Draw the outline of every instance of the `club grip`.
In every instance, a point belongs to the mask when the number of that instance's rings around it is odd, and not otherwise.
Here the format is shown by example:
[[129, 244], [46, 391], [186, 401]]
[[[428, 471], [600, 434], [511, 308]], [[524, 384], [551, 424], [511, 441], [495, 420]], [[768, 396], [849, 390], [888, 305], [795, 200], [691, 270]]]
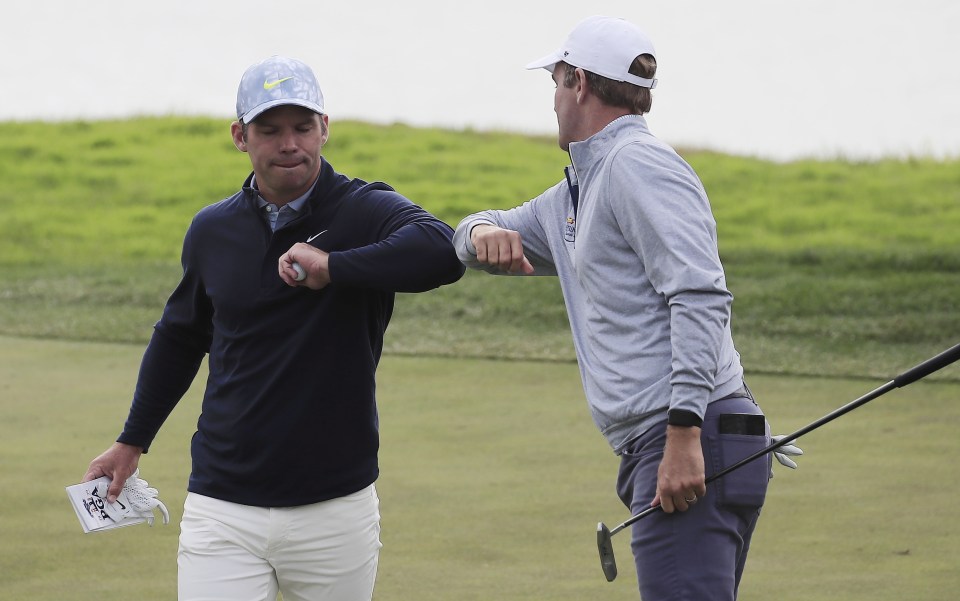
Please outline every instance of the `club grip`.
[[894, 378], [893, 382], [896, 387], [903, 387], [929, 375], [960, 359], [960, 343], [953, 347], [929, 359]]

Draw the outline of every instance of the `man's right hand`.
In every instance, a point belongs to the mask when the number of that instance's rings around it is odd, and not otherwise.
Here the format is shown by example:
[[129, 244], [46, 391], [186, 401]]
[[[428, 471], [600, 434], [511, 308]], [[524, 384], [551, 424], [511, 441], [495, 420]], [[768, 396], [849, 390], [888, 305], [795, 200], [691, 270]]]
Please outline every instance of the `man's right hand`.
[[106, 476], [111, 479], [107, 495], [107, 503], [113, 503], [119, 495], [125, 483], [138, 467], [139, 459], [143, 452], [141, 447], [116, 442], [109, 448], [91, 462], [87, 471], [83, 477], [82, 482], [86, 482], [102, 476]]
[[507, 273], [514, 274], [520, 273], [528, 275], [534, 274], [534, 268], [524, 254], [520, 232], [505, 229], [489, 224], [480, 224], [471, 228], [470, 239], [476, 250], [477, 260], [482, 263], [494, 266]]

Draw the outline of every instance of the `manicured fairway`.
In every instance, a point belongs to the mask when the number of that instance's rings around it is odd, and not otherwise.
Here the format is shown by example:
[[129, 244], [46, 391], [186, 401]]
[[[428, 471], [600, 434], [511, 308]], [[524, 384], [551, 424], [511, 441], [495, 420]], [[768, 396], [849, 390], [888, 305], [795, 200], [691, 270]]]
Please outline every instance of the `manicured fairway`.
[[[589, 421], [574, 364], [386, 356], [381, 366], [379, 384], [382, 436], [382, 476], [379, 482], [384, 543], [376, 599], [387, 601], [636, 599], [627, 537], [614, 538], [622, 576], [609, 585], [601, 574], [594, 541], [595, 522], [618, 523], [628, 516], [612, 491], [617, 461]], [[891, 393], [805, 437], [800, 444], [807, 453], [796, 473], [778, 466], [749, 565], [740, 600], [938, 600], [954, 598], [960, 583], [960, 511], [956, 507], [960, 484], [953, 458], [960, 452], [960, 371], [955, 365], [943, 373], [953, 381], [921, 382]], [[138, 527], [84, 536], [62, 489], [80, 479], [89, 460], [113, 440], [124, 419], [142, 349], [141, 345], [59, 342], [0, 337], [0, 587], [0, 598], [33, 601], [116, 599], [168, 600], [175, 598], [177, 534], [189, 464], [187, 446], [199, 409], [200, 380], [182, 402], [141, 464], [143, 477], [159, 489], [175, 520], [170, 526]], [[778, 433], [792, 432], [883, 382], [754, 375], [749, 381]], [[903, 370], [925, 357], [911, 357]]]

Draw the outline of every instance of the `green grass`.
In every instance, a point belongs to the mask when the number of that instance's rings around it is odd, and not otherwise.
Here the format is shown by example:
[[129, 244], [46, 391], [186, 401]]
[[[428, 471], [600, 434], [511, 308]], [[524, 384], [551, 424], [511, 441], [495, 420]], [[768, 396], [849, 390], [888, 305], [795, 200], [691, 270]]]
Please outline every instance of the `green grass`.
[[[6, 183], [0, 197], [4, 218], [0, 224], [0, 261], [7, 265], [53, 262], [77, 264], [176, 260], [184, 226], [198, 209], [234, 192], [249, 170], [249, 160], [232, 146], [227, 120], [168, 117], [95, 122], [39, 123], [0, 123], [0, 173]], [[730, 261], [814, 265], [837, 261], [846, 271], [867, 263], [869, 267], [960, 269], [957, 227], [960, 221], [960, 161], [913, 160], [868, 162], [804, 161], [783, 164], [707, 152], [681, 151], [704, 180], [717, 217], [723, 255]], [[325, 154], [341, 172], [368, 180], [382, 179], [451, 224], [479, 208], [515, 206], [559, 180], [567, 158], [552, 139], [517, 135], [334, 122]]]
[[[249, 170], [248, 159], [231, 146], [227, 120], [170, 117], [97, 122], [0, 123], [0, 396], [0, 504], [2, 598], [59, 601], [95, 597], [174, 599], [176, 539], [189, 468], [188, 445], [199, 410], [201, 377], [181, 403], [142, 462], [144, 474], [171, 509], [175, 524], [83, 536], [62, 489], [80, 479], [88, 461], [113, 441], [125, 417], [144, 343], [178, 277], [178, 246], [195, 211], [234, 192]], [[460, 283], [421, 295], [401, 295], [387, 337], [378, 385], [383, 438], [381, 491], [384, 541], [377, 600], [525, 600], [636, 599], [627, 537], [614, 539], [622, 576], [608, 585], [600, 573], [594, 540], [595, 522], [618, 523], [628, 516], [613, 492], [617, 461], [591, 423], [582, 396], [558, 284], [551, 278], [496, 278], [470, 272]], [[734, 334], [752, 386], [778, 433], [794, 431], [958, 341], [960, 325], [960, 161], [802, 162], [784, 164], [685, 150], [712, 197], [729, 284], [735, 295]], [[959, 584], [960, 524], [955, 504], [960, 485], [945, 469], [958, 449], [960, 369], [953, 365], [925, 381], [900, 389], [803, 438], [800, 471], [777, 468], [742, 588], [741, 600], [936, 600], [952, 598]], [[342, 172], [369, 180], [383, 179], [451, 224], [478, 208], [514, 206], [557, 181], [566, 158], [551, 138], [334, 122], [326, 156]]]
[[[627, 535], [613, 538], [622, 575], [612, 584], [603, 579], [595, 547], [595, 523], [617, 524], [628, 516], [613, 490], [618, 461], [591, 424], [574, 364], [391, 356], [384, 359], [378, 379], [382, 437], [380, 493], [384, 544], [375, 599], [382, 601], [514, 600], [636, 599]], [[795, 473], [778, 466], [748, 564], [740, 600], [831, 601], [936, 601], [952, 598], [960, 582], [955, 563], [960, 550], [960, 521], [956, 506], [960, 483], [943, 470], [957, 450], [960, 383], [923, 381], [892, 392], [801, 439], [805, 452]], [[6, 508], [0, 521], [0, 565], [4, 600], [69, 601], [93, 598], [175, 599], [177, 535], [189, 466], [188, 446], [199, 410], [202, 378], [185, 396], [142, 461], [142, 475], [159, 490], [172, 515], [172, 523], [84, 535], [62, 489], [80, 479], [88, 462], [114, 438], [125, 416], [142, 350], [139, 344], [44, 341], [0, 336], [0, 392], [5, 402], [0, 428], [0, 502]], [[778, 433], [793, 431], [877, 386], [873, 381], [752, 375], [750, 382]]]
[[[0, 193], [0, 265], [80, 265], [177, 261], [184, 230], [197, 210], [235, 192], [251, 169], [248, 158], [233, 146], [227, 120], [167, 117], [97, 122], [42, 123], [0, 123], [0, 176], [8, 183]], [[361, 179], [385, 181], [452, 224], [475, 207], [527, 197], [558, 180], [564, 157], [551, 141], [514, 135], [420, 130], [399, 125], [386, 127], [349, 122], [331, 124], [331, 138], [324, 153], [339, 171]]]
[[[955, 300], [960, 290], [960, 161], [798, 162], [784, 164], [691, 150], [682, 152], [700, 174], [709, 193], [718, 222], [720, 249], [734, 296], [734, 336], [747, 368], [754, 372], [886, 377], [957, 342], [960, 319]], [[177, 278], [179, 247], [186, 227], [196, 210], [234, 192], [249, 170], [248, 159], [231, 145], [228, 120], [169, 117], [96, 122], [0, 123], [0, 174], [6, 183], [0, 194], [0, 334], [58, 339], [144, 342]], [[517, 135], [334, 122], [325, 155], [341, 171], [367, 180], [382, 179], [452, 225], [466, 214], [486, 207], [513, 207], [557, 181], [566, 158], [552, 139]], [[387, 348], [389, 353], [571, 361], [573, 355], [558, 285], [552, 278], [526, 280], [470, 274], [459, 283], [428, 294], [400, 296]]]

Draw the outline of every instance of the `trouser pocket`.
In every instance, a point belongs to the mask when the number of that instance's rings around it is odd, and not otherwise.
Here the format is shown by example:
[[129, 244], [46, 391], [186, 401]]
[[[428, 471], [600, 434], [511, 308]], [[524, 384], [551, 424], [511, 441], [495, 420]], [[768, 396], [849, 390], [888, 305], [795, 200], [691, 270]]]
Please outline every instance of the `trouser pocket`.
[[[751, 507], [760, 507], [764, 503], [770, 472], [770, 457], [767, 453], [725, 475], [713, 483], [716, 502], [722, 506]], [[708, 449], [711, 456], [707, 462], [707, 478], [712, 475], [765, 448], [769, 443], [769, 438], [766, 432], [765, 426], [761, 429], [754, 428], [738, 429], [739, 432], [748, 431], [752, 433], [726, 433], [719, 427], [708, 435]], [[749, 416], [751, 418], [759, 418], [763, 424], [763, 415]], [[725, 416], [721, 416], [721, 424]]]

